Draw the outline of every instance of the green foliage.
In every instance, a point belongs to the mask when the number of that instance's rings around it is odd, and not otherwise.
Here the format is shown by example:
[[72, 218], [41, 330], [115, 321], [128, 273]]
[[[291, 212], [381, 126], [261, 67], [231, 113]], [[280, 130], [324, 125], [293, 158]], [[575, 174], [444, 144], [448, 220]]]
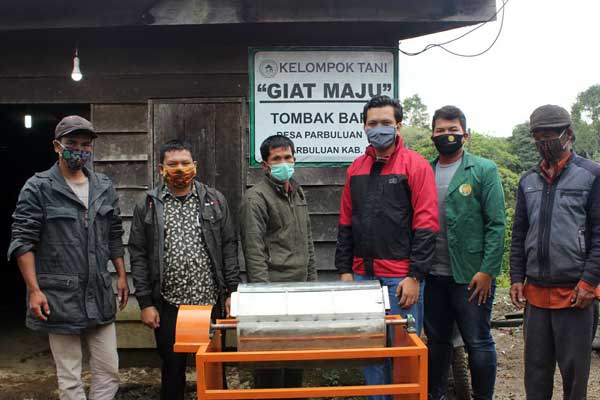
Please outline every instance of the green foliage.
[[410, 127], [404, 127], [401, 131], [405, 146], [419, 153], [428, 160], [431, 160], [437, 157], [437, 152], [431, 140], [431, 131], [428, 129], [408, 126]]
[[515, 155], [519, 164], [516, 172], [523, 172], [529, 169], [538, 163], [540, 159], [540, 157], [535, 145], [532, 134], [530, 133], [529, 122], [525, 122], [515, 126], [512, 132], [512, 136], [507, 139], [510, 146], [511, 153]]
[[497, 286], [502, 287], [506, 287], [510, 286], [510, 281], [509, 274], [510, 264], [509, 260], [510, 256], [510, 247], [512, 235], [512, 228], [514, 217], [514, 208], [510, 207], [507, 207], [506, 212], [506, 226], [504, 246], [504, 250], [502, 264], [502, 271], [500, 275], [497, 280]]
[[419, 95], [417, 94], [413, 94], [415, 95], [405, 98], [402, 103], [404, 116], [403, 121], [405, 125], [417, 128], [429, 129], [430, 119], [429, 115], [427, 112], [427, 107], [423, 103]]
[[[476, 133], [472, 133], [465, 147], [472, 154], [490, 159], [496, 163], [505, 193], [506, 215], [507, 219], [505, 241], [505, 251], [503, 257], [502, 273], [497, 282], [499, 287], [510, 285], [508, 274], [511, 234], [519, 180], [521, 175], [539, 162], [540, 158], [530, 131], [528, 121], [515, 126], [509, 138], [493, 137]], [[571, 111], [576, 139], [574, 146], [577, 153], [584, 157], [600, 162], [600, 84], [592, 86], [579, 94]], [[415, 94], [405, 99], [403, 105], [405, 112], [405, 126], [401, 132], [406, 146], [423, 155], [426, 159], [431, 160], [437, 157], [437, 152], [431, 140], [431, 131], [429, 127], [429, 115], [419, 96]]]
[[589, 88], [578, 95], [577, 100], [573, 106], [571, 111], [574, 131], [576, 135], [576, 140], [574, 144], [576, 152], [584, 157], [598, 161], [600, 161], [600, 85], [594, 85]]

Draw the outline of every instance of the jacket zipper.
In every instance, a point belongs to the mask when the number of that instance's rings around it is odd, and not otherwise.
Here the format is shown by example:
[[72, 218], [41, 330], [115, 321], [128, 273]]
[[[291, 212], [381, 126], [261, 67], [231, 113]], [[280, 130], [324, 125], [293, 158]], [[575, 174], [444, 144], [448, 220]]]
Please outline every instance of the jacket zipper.
[[550, 229], [547, 225], [548, 215], [548, 206], [550, 194], [550, 186], [544, 179], [543, 186], [543, 193], [541, 206], [540, 225], [541, 234], [538, 237], [539, 279], [542, 280], [548, 275], [547, 255], [548, 251], [546, 244], [546, 232]]
[[551, 266], [549, 253], [552, 217], [552, 213], [559, 175], [554, 180], [552, 184], [548, 184], [544, 179], [543, 184], [543, 193], [540, 218], [541, 224], [540, 226], [541, 234], [538, 239], [538, 244], [539, 276], [541, 280], [545, 280], [551, 278]]

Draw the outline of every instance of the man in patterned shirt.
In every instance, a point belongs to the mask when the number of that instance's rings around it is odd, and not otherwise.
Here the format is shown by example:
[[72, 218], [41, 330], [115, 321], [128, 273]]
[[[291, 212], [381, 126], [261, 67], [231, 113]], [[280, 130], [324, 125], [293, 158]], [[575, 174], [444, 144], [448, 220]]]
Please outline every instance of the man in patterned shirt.
[[229, 314], [230, 294], [235, 291], [240, 280], [237, 252], [237, 241], [226, 200], [220, 192], [195, 180], [196, 164], [192, 157], [191, 145], [174, 139], [161, 147], [159, 169], [164, 180], [164, 184], [148, 192], [144, 200], [135, 207], [129, 243], [132, 273], [138, 301], [142, 311], [141, 316], [143, 323], [154, 330], [158, 349], [162, 361], [161, 372], [161, 400], [176, 400], [184, 398], [187, 354], [173, 352], [178, 305], [214, 305], [212, 317], [221, 317]]

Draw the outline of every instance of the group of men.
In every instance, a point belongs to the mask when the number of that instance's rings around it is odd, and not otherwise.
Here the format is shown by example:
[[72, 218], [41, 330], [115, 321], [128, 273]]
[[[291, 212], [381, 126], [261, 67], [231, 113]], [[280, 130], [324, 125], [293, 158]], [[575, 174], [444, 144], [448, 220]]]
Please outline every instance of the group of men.
[[[378, 280], [389, 289], [391, 313], [415, 316], [418, 333], [424, 326], [429, 352], [429, 398], [445, 399], [454, 328], [458, 327], [468, 353], [474, 399], [493, 399], [497, 362], [490, 321], [496, 278], [501, 271], [506, 225], [503, 188], [496, 164], [463, 150], [468, 137], [465, 114], [455, 106], [445, 106], [433, 113], [431, 138], [440, 156], [430, 162], [402, 144], [402, 105], [386, 96], [377, 96], [364, 105], [363, 120], [369, 147], [348, 169], [341, 202], [335, 261], [341, 280]], [[234, 227], [227, 201], [221, 193], [195, 179], [197, 171], [191, 145], [175, 140], [162, 145], [159, 160], [162, 181], [135, 206], [128, 246], [134, 285], [143, 323], [153, 329], [162, 363], [161, 399], [184, 399], [186, 355], [172, 352], [179, 304], [213, 305], [214, 317], [229, 316], [231, 295], [239, 284], [238, 231], [241, 238], [248, 282], [293, 282], [318, 280], [306, 196], [294, 178], [294, 142], [283, 136], [270, 136], [260, 146], [264, 179], [246, 192], [240, 209], [239, 230]], [[118, 390], [118, 362], [114, 321], [117, 304], [124, 309], [129, 292], [123, 259], [122, 228], [117, 194], [108, 178], [87, 168], [96, 135], [90, 122], [76, 115], [64, 118], [56, 127], [54, 145], [59, 160], [50, 170], [36, 174], [24, 185], [15, 210], [9, 257], [17, 260], [28, 289], [27, 327], [47, 333], [56, 366], [61, 399], [83, 399], [81, 339], [88, 343], [92, 376], [90, 399], [112, 399]], [[594, 290], [600, 282], [600, 166], [573, 153], [574, 134], [567, 110], [548, 104], [533, 111], [529, 125], [542, 161], [523, 176], [519, 184], [511, 247], [511, 299], [516, 306], [525, 309], [525, 386], [528, 399], [551, 399], [556, 363], [562, 372], [564, 399], [585, 400], [594, 322]], [[256, 387], [301, 387], [302, 369], [256, 369], [254, 379]], [[388, 363], [362, 368], [366, 384], [383, 384], [391, 381], [391, 369]], [[110, 259], [118, 275], [116, 299], [107, 265]]]

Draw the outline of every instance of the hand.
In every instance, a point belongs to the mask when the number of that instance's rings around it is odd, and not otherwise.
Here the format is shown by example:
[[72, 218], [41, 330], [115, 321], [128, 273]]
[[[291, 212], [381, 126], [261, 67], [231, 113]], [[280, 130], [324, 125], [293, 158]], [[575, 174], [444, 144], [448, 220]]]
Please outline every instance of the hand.
[[30, 291], [29, 298], [29, 302], [28, 306], [31, 313], [37, 318], [43, 321], [47, 321], [50, 314], [49, 306], [46, 297], [40, 289], [34, 291]]
[[230, 317], [231, 301], [231, 297], [227, 297], [225, 301], [225, 310], [226, 318], [228, 318]]
[[141, 313], [141, 318], [143, 323], [147, 326], [152, 329], [156, 329], [160, 327], [160, 317], [157, 309], [153, 306], [150, 306], [143, 309]]
[[126, 276], [120, 276], [117, 280], [117, 299], [119, 306], [119, 310], [123, 310], [126, 306], [128, 302], [129, 290], [128, 284]]
[[489, 274], [482, 272], [477, 272], [473, 277], [468, 287], [469, 292], [474, 288], [476, 289], [471, 295], [468, 300], [470, 302], [478, 295], [478, 305], [485, 304], [491, 295], [492, 278]]
[[579, 286], [576, 286], [571, 297], [571, 303], [572, 303], [571, 307], [576, 308], [583, 309], [587, 307], [591, 304], [595, 297], [594, 293], [593, 291], [589, 291]]
[[523, 283], [513, 283], [511, 286], [510, 291], [510, 295], [512, 303], [519, 309], [523, 309], [524, 308], [526, 303], [526, 299], [523, 293], [523, 287], [524, 287]]
[[413, 305], [418, 301], [420, 284], [419, 281], [412, 277], [407, 277], [399, 283], [396, 289], [396, 297], [400, 297], [398, 304], [403, 308], [409, 308]]
[[343, 281], [353, 281], [353, 274], [351, 273], [343, 273], [341, 274], [340, 275], [340, 280]]

